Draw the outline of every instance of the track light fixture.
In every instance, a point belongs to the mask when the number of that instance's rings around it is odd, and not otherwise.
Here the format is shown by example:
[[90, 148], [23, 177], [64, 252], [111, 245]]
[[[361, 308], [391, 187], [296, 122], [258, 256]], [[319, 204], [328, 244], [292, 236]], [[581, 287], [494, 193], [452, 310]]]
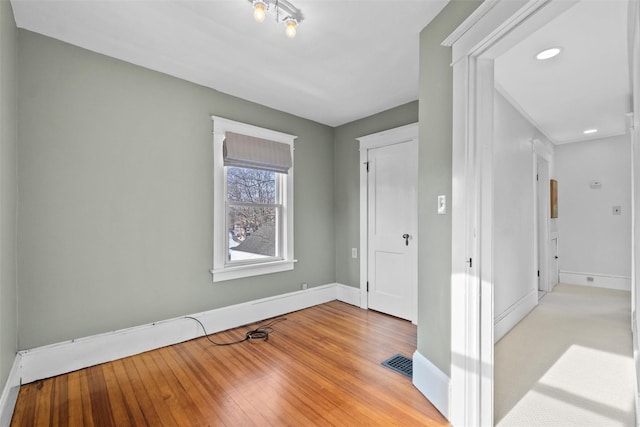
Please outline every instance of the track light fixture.
[[265, 19], [267, 11], [275, 15], [276, 22], [281, 22], [285, 24], [285, 33], [289, 38], [293, 38], [296, 36], [298, 24], [303, 20], [303, 16], [300, 10], [287, 0], [247, 0], [252, 3], [254, 10], [254, 21], [262, 23]]

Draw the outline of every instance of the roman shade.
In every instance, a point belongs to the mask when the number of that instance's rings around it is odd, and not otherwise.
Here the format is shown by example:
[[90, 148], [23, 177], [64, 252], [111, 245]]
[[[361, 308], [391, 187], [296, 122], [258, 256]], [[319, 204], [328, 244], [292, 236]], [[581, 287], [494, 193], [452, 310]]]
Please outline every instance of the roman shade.
[[225, 166], [231, 166], [264, 170], [287, 174], [292, 165], [291, 146], [287, 144], [231, 132], [225, 132], [225, 139], [223, 143], [223, 158]]

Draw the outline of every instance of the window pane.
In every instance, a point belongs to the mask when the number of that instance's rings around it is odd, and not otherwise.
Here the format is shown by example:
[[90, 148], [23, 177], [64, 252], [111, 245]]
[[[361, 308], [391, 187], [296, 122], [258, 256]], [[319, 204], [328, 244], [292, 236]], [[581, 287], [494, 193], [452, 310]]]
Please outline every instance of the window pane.
[[277, 245], [278, 228], [277, 223], [278, 207], [262, 207], [230, 206], [228, 210], [228, 220], [229, 248], [228, 261], [247, 261], [279, 256]]
[[276, 172], [265, 171], [254, 169], [235, 167], [227, 167], [227, 199], [230, 201], [267, 204], [272, 204], [276, 203]]

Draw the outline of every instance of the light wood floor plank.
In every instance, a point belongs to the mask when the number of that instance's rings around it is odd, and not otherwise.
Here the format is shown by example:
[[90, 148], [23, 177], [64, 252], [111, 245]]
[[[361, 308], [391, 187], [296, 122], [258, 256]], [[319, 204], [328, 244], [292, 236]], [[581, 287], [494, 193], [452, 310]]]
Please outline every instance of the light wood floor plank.
[[68, 399], [68, 383], [69, 379], [68, 376], [60, 376], [56, 378], [55, 377], [54, 388], [55, 393], [53, 415], [53, 425], [58, 426], [67, 426], [70, 418]]
[[174, 351], [178, 359], [179, 363], [183, 368], [182, 373], [191, 383], [190, 390], [198, 391], [199, 390], [210, 411], [214, 412], [216, 416], [220, 419], [220, 424], [215, 425], [233, 425], [233, 420], [240, 419], [243, 417], [243, 411], [229, 396], [222, 386], [219, 385], [211, 375], [202, 375], [206, 370], [203, 365], [199, 362], [197, 355], [193, 356], [191, 352], [193, 346], [176, 345], [171, 347]]
[[[113, 363], [105, 364], [105, 371], [106, 385], [110, 400], [113, 402], [113, 414], [114, 422], [119, 426], [127, 427], [139, 425], [144, 425], [144, 417], [140, 409], [139, 405], [133, 405], [129, 404], [129, 398], [138, 403], [128, 381], [121, 385], [119, 378], [126, 378], [124, 368], [120, 360]], [[128, 399], [125, 390], [131, 389]]]
[[[83, 411], [83, 395], [77, 391], [80, 390], [80, 378], [84, 371], [76, 371], [61, 377], [67, 377], [67, 386], [68, 390], [67, 397], [67, 402], [69, 414], [69, 426], [78, 425], [85, 425], [83, 418], [84, 418]], [[20, 393], [25, 388], [26, 387], [21, 387]], [[16, 418], [14, 414], [14, 421]], [[29, 425], [28, 423], [23, 425]], [[38, 384], [39, 382], [34, 383]]]
[[[409, 322], [335, 301], [284, 316], [286, 320], [276, 323], [267, 341], [255, 340], [231, 346], [214, 346], [205, 337], [22, 386], [12, 421], [12, 426], [195, 426], [389, 426], [448, 426], [447, 422], [412, 384], [411, 380], [382, 366], [382, 361], [398, 353], [411, 357], [416, 347], [416, 327]], [[218, 342], [235, 341], [256, 325], [252, 325], [212, 336]]]
[[[87, 376], [87, 371], [93, 368], [88, 368], [79, 372], [79, 382], [80, 384], [78, 389], [82, 404], [81, 403], [82, 419], [82, 425], [86, 427], [94, 427], [95, 425], [93, 416], [92, 399], [89, 383]], [[46, 381], [43, 383], [47, 383], [50, 381]]]

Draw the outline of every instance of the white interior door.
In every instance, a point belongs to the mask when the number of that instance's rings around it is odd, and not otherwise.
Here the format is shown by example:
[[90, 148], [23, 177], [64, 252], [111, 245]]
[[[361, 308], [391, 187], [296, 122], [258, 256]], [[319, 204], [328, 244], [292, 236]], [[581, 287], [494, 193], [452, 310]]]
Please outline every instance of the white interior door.
[[549, 165], [547, 161], [540, 156], [536, 156], [536, 195], [537, 199], [536, 204], [537, 210], [536, 214], [537, 222], [537, 238], [538, 286], [538, 290], [545, 292], [549, 291], [548, 286], [549, 281], [548, 277], [549, 273], [548, 268], [548, 247], [549, 237], [548, 232], [549, 204]]
[[558, 238], [556, 237], [551, 240], [551, 254], [550, 258], [551, 268], [549, 286], [549, 291], [553, 291], [553, 288], [558, 284], [559, 280], [559, 265], [558, 258], [559, 260], [558, 249]]
[[368, 280], [369, 284], [368, 301], [369, 308], [409, 320], [415, 320], [416, 303], [417, 271], [417, 140], [412, 140], [368, 150], [368, 233], [369, 239], [368, 262]]
[[408, 125], [358, 138], [360, 150], [360, 248], [362, 255], [360, 262], [360, 308], [369, 308], [414, 322], [418, 321], [418, 238], [417, 234], [418, 208], [418, 123]]

